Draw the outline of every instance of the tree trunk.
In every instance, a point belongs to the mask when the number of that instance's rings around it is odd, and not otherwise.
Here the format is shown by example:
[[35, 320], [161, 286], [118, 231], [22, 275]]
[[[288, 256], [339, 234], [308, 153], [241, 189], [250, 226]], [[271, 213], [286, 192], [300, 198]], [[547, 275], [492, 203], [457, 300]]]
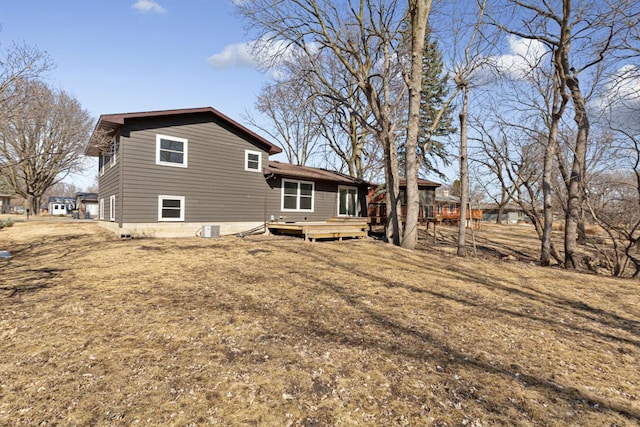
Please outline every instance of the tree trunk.
[[418, 174], [417, 142], [420, 123], [420, 108], [423, 74], [423, 63], [426, 27], [431, 7], [431, 0], [414, 0], [409, 2], [411, 19], [411, 68], [408, 80], [409, 104], [407, 130], [405, 168], [407, 209], [402, 243], [402, 247], [409, 249], [414, 249], [417, 242], [418, 232], [419, 202], [419, 196], [417, 180]]
[[469, 200], [468, 170], [467, 151], [467, 116], [469, 88], [466, 84], [463, 89], [463, 102], [462, 109], [459, 115], [460, 123], [460, 205], [460, 214], [459, 229], [457, 247], [457, 255], [461, 257], [466, 257], [466, 226], [467, 208]]
[[[544, 152], [542, 185], [543, 191], [543, 229], [541, 239], [541, 251], [540, 262], [542, 266], [548, 266], [551, 264], [552, 252], [552, 246], [551, 239], [553, 227], [553, 210], [552, 197], [553, 175], [553, 161], [555, 157], [557, 148], [557, 141], [559, 122], [562, 116], [566, 102], [562, 101], [558, 108], [552, 114], [552, 120], [550, 124], [549, 134], [546, 146]], [[554, 95], [554, 102], [557, 98], [557, 91]]]
[[575, 77], [567, 78], [567, 85], [570, 89], [575, 111], [575, 118], [578, 128], [574, 149], [574, 155], [570, 178], [569, 182], [567, 208], [565, 224], [565, 268], [575, 269], [579, 265], [577, 257], [577, 248], [578, 224], [581, 218], [581, 210], [583, 199], [583, 185], [584, 175], [586, 168], [586, 155], [589, 127], [589, 123], [586, 112], [586, 106], [579, 87], [578, 81]]
[[29, 205], [28, 205], [31, 210], [31, 215], [39, 215], [40, 211], [40, 202], [41, 198], [40, 197], [32, 196], [29, 201]]
[[543, 190], [543, 227], [541, 241], [541, 249], [540, 264], [543, 266], [549, 266], [551, 262], [551, 240], [553, 224], [552, 199], [552, 183], [553, 179], [552, 175], [553, 159], [552, 146], [551, 148], [552, 141], [557, 135], [557, 123], [554, 130], [552, 127], [544, 152], [542, 188]]
[[402, 226], [400, 218], [401, 210], [399, 196], [398, 161], [395, 146], [390, 140], [388, 135], [381, 135], [381, 143], [383, 144], [385, 173], [386, 191], [385, 201], [386, 205], [386, 217], [385, 230], [387, 242], [391, 242], [395, 245], [400, 245], [400, 239], [402, 231]]

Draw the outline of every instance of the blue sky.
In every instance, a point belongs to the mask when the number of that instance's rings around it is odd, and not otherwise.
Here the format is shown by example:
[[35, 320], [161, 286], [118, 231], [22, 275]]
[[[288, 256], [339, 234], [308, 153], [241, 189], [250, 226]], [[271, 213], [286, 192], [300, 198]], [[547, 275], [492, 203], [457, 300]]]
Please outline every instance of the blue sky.
[[[101, 114], [211, 106], [243, 124], [242, 114], [253, 108], [256, 97], [266, 77], [258, 71], [243, 46], [248, 40], [243, 22], [233, 12], [233, 0], [118, 0], [102, 1], [80, 0], [21, 0], [4, 2], [0, 16], [0, 44], [6, 46], [15, 41], [25, 42], [47, 52], [57, 67], [45, 76], [50, 84], [71, 94], [96, 118]], [[81, 181], [81, 185], [91, 181], [95, 173], [92, 169]]]

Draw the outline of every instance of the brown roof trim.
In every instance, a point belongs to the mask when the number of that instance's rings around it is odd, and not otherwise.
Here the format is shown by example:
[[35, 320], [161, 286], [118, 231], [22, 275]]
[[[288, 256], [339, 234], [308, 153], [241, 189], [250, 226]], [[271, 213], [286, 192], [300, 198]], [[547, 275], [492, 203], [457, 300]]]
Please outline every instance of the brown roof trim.
[[97, 132], [101, 130], [106, 131], [114, 130], [122, 127], [126, 119], [157, 117], [201, 113], [209, 113], [241, 132], [260, 143], [265, 145], [268, 149], [269, 154], [277, 154], [283, 151], [282, 149], [249, 129], [230, 118], [219, 111], [211, 107], [196, 108], [164, 110], [114, 114], [105, 114], [100, 116], [92, 134], [85, 148], [85, 154], [91, 156], [95, 156], [99, 155], [96, 145]]
[[[423, 179], [418, 178], [417, 181], [419, 187], [434, 187], [436, 188], [441, 186], [441, 184], [429, 180]], [[407, 182], [406, 178], [400, 178], [399, 183], [400, 186], [406, 186]]]
[[264, 175], [275, 175], [290, 178], [296, 178], [306, 180], [314, 181], [333, 182], [357, 186], [364, 185], [369, 185], [366, 181], [338, 172], [320, 168], [283, 163], [276, 161], [269, 161], [268, 167], [263, 169]]
[[[428, 180], [419, 178], [417, 179], [418, 187], [430, 187], [437, 188], [441, 186], [442, 184]], [[406, 178], [400, 178], [399, 181], [399, 186], [402, 187], [406, 187]], [[383, 184], [373, 184], [376, 185], [385, 185]]]

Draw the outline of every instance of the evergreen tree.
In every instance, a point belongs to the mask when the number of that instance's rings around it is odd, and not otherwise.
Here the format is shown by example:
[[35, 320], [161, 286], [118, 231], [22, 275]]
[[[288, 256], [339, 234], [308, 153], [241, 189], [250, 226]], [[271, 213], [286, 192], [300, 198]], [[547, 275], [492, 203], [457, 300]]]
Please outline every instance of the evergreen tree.
[[447, 84], [448, 80], [447, 76], [443, 71], [444, 67], [441, 54], [436, 41], [431, 39], [431, 31], [428, 27], [425, 38], [425, 48], [423, 56], [423, 74], [421, 104], [420, 132], [418, 138], [419, 153], [422, 172], [426, 174], [433, 173], [442, 176], [437, 166], [438, 159], [445, 165], [449, 165], [448, 153], [444, 143], [441, 138], [455, 132], [452, 115], [453, 109], [452, 105], [447, 106], [432, 132], [431, 128], [442, 110], [449, 94]]
[[[441, 138], [456, 131], [453, 122], [452, 114], [454, 109], [452, 105], [446, 105], [449, 96], [448, 79], [444, 67], [441, 54], [436, 41], [431, 39], [431, 32], [428, 26], [425, 36], [425, 47], [422, 60], [423, 64], [423, 73], [421, 95], [420, 128], [418, 136], [418, 155], [420, 166], [419, 174], [425, 176], [434, 174], [444, 178], [442, 173], [438, 168], [438, 162], [445, 166], [450, 164], [447, 148]], [[405, 152], [404, 144], [400, 144], [398, 150], [398, 156], [400, 164], [404, 164]], [[408, 30], [408, 25], [404, 30], [405, 34]]]

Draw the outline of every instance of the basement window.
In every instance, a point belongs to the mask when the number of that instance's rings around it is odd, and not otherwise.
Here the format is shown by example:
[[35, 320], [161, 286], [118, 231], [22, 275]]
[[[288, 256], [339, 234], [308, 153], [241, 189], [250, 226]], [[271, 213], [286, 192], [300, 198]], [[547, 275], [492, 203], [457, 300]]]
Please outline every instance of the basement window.
[[185, 201], [185, 196], [172, 196], [160, 195], [158, 198], [158, 221], [184, 221]]

